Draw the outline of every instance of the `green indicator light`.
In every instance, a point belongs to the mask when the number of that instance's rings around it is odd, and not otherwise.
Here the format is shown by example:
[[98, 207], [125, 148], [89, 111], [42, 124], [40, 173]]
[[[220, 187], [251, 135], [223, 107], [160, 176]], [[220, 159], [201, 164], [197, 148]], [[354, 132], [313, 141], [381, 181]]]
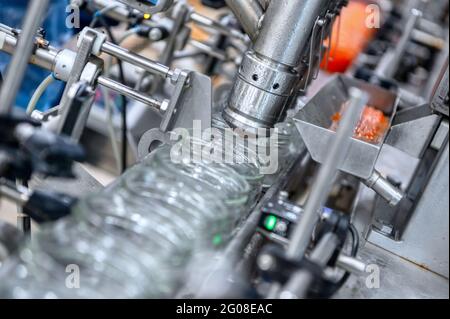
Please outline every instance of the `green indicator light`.
[[269, 215], [265, 220], [264, 225], [267, 230], [272, 231], [273, 231], [278, 221], [276, 217], [272, 215]]
[[215, 246], [219, 246], [222, 242], [222, 236], [219, 234], [218, 234], [214, 236], [213, 239], [213, 245]]

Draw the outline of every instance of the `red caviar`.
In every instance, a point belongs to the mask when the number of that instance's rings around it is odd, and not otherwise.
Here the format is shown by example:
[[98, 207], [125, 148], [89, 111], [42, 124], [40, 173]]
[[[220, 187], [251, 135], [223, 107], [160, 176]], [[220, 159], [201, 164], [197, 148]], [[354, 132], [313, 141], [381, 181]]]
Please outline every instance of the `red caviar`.
[[[384, 136], [389, 127], [389, 121], [387, 116], [385, 116], [383, 112], [375, 108], [370, 106], [366, 106], [363, 112], [360, 120], [356, 128], [354, 133], [354, 137], [364, 141], [370, 143], [378, 144]], [[332, 129], [336, 130], [340, 121], [342, 117], [341, 111], [336, 113], [331, 116], [332, 123], [333, 121]]]

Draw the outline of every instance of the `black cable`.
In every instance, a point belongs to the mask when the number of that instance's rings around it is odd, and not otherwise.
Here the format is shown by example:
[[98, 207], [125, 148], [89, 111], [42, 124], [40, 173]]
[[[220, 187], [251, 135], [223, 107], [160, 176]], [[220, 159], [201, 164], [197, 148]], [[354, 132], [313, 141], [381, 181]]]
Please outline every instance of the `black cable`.
[[356, 228], [353, 224], [351, 224], [349, 229], [352, 236], [352, 248], [351, 255], [352, 257], [356, 257], [359, 249], [360, 244], [360, 240], [358, 232]]
[[[347, 271], [342, 277], [341, 279], [336, 282], [328, 282], [322, 292], [322, 297], [326, 298], [330, 298], [338, 292], [345, 284], [349, 278], [351, 274], [351, 273]], [[359, 235], [357, 230], [352, 223], [349, 228], [349, 233], [351, 234], [352, 238], [352, 242], [351, 257], [356, 257], [359, 249], [360, 241]]]
[[[125, 96], [121, 95], [120, 94], [122, 103], [121, 113], [122, 117], [122, 136], [121, 163], [121, 168], [123, 174], [127, 168], [127, 156], [128, 152], [127, 145], [127, 135], [128, 131], [127, 120], [127, 100]], [[89, 27], [95, 27], [98, 21], [105, 29], [107, 34], [111, 41], [114, 45], [118, 45], [116, 40], [112, 33], [110, 26], [106, 22], [103, 16], [97, 14], [92, 21]], [[125, 85], [125, 75], [123, 67], [123, 63], [120, 59], [118, 62], [119, 74], [120, 82]]]

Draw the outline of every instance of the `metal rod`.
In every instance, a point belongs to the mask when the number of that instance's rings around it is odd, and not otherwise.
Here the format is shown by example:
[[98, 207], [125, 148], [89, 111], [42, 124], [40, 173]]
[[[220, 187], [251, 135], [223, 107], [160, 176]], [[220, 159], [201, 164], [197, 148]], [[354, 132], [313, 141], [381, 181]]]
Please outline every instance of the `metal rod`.
[[225, 1], [240, 22], [242, 27], [252, 40], [256, 39], [259, 32], [260, 25], [264, 14], [263, 10], [257, 0], [225, 0]]
[[[281, 292], [279, 297], [282, 299], [295, 299], [306, 298], [310, 288], [314, 280], [314, 276], [309, 270], [301, 270], [293, 275]], [[338, 245], [339, 240], [335, 233], [327, 233], [320, 241], [312, 252], [309, 259], [321, 267], [325, 267], [333, 255]]]
[[362, 274], [365, 272], [367, 265], [363, 262], [353, 257], [347, 256], [340, 254], [336, 262], [336, 264], [338, 267], [343, 269], [351, 273], [356, 274]]
[[[28, 62], [32, 64], [51, 71], [53, 69], [58, 51], [54, 48], [50, 47], [45, 49], [41, 48], [35, 50], [33, 56], [32, 54]], [[15, 36], [9, 34], [8, 33], [4, 39], [3, 47], [0, 47], [0, 51], [13, 55], [17, 51], [17, 44], [18, 40]], [[0, 29], [0, 34], [2, 31]]]
[[419, 20], [422, 16], [422, 12], [416, 9], [413, 9], [409, 18], [406, 26], [402, 36], [394, 50], [388, 52], [380, 62], [378, 66], [375, 71], [375, 75], [386, 78], [390, 78], [394, 77], [403, 58], [408, 44], [411, 39], [412, 34]]
[[328, 0], [299, 0], [295, 1], [272, 1], [267, 9], [263, 23], [257, 39], [255, 43], [254, 49], [257, 53], [283, 64], [295, 67], [299, 65], [303, 55], [309, 47], [312, 31], [319, 16], [324, 12], [331, 2]]
[[225, 52], [218, 49], [216, 49], [210, 46], [209, 45], [199, 41], [191, 39], [189, 42], [192, 46], [205, 53], [221, 61], [227, 61], [227, 56]]
[[399, 189], [393, 185], [377, 171], [374, 171], [369, 179], [362, 181], [365, 185], [373, 190], [380, 196], [387, 201], [390, 206], [394, 207], [404, 198], [405, 194]]
[[351, 88], [349, 93], [350, 97], [350, 104], [344, 115], [335, 137], [332, 141], [333, 144], [329, 146], [330, 151], [327, 159], [320, 169], [316, 180], [312, 186], [310, 195], [306, 203], [304, 212], [300, 221], [294, 230], [287, 252], [288, 258], [297, 259], [304, 255], [310, 241], [315, 226], [320, 216], [320, 210], [329, 194], [337, 172], [337, 168], [344, 159], [347, 153], [354, 130], [361, 115], [362, 110], [369, 100], [368, 95], [364, 92], [355, 88]]
[[[159, 110], [164, 103], [150, 97], [112, 80], [101, 76], [97, 79], [99, 84], [116, 91], [126, 96], [156, 108]], [[52, 72], [55, 64], [58, 53], [54, 48], [43, 49], [41, 48], [36, 50], [34, 55], [32, 55], [28, 62], [48, 70]], [[9, 54], [13, 54], [18, 51], [17, 46], [17, 40], [14, 36], [7, 35], [3, 46], [0, 50]]]
[[7, 70], [5, 79], [0, 94], [0, 114], [8, 114], [12, 108], [18, 92], [22, 83], [34, 45], [34, 38], [46, 12], [49, 0], [42, 0], [38, 1], [30, 1], [28, 6], [19, 40], [17, 45], [17, 49]]
[[131, 52], [128, 50], [121, 47], [108, 42], [105, 42], [102, 47], [102, 52], [109, 54], [121, 60], [135, 65], [153, 74], [157, 74], [164, 77], [169, 77], [173, 75], [173, 73], [168, 66], [161, 64]]
[[163, 103], [149, 96], [145, 95], [140, 92], [134, 90], [120, 83], [110, 79], [100, 76], [97, 83], [107, 88], [115, 91], [123, 95], [153, 107], [159, 110], [161, 110]]
[[195, 12], [190, 13], [190, 20], [195, 23], [201, 26], [213, 29], [220, 33], [220, 34], [238, 39], [244, 41], [248, 40], [247, 39], [245, 35], [237, 30], [236, 29], [225, 26], [218, 22], [202, 15]]

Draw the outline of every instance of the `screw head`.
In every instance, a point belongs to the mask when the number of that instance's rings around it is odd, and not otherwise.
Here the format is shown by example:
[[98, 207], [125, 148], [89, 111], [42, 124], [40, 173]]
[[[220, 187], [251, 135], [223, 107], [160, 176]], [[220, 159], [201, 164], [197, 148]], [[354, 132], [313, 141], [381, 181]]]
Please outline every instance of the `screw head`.
[[266, 271], [270, 270], [275, 265], [275, 261], [273, 257], [267, 254], [263, 254], [258, 258], [257, 263], [258, 265], [261, 270]]
[[154, 41], [158, 41], [162, 39], [163, 35], [162, 31], [158, 28], [154, 28], [150, 31], [149, 36], [150, 40]]

